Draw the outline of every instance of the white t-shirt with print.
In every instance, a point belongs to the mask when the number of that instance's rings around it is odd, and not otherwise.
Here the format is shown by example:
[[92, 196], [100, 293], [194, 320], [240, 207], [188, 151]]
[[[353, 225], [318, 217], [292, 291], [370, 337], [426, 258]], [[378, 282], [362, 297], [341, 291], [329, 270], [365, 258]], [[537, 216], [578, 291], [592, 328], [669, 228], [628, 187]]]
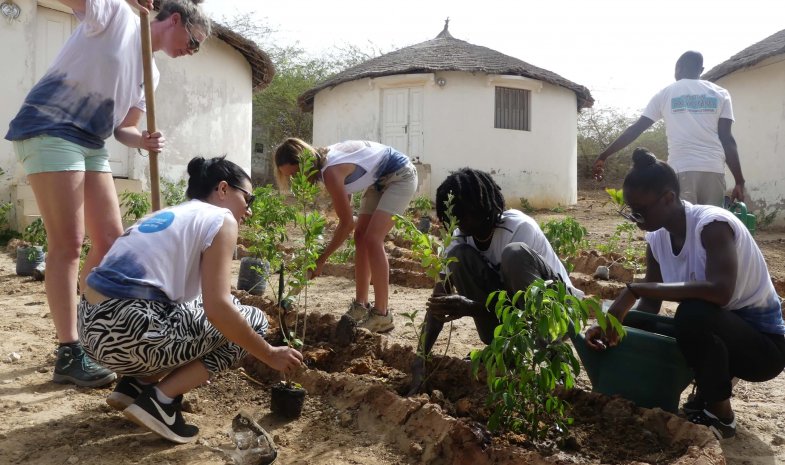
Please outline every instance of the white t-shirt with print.
[[359, 141], [352, 140], [342, 142], [329, 146], [326, 161], [321, 170], [323, 174], [330, 166], [347, 163], [355, 164], [363, 169], [365, 173], [357, 179], [343, 186], [348, 194], [362, 191], [372, 185], [377, 180], [376, 175], [377, 167], [391, 151], [390, 147], [376, 142], [368, 141]]
[[727, 90], [709, 81], [693, 79], [680, 79], [657, 93], [650, 101], [642, 115], [656, 122], [664, 118], [668, 143], [668, 164], [677, 172], [696, 171], [724, 173], [725, 165], [725, 154], [718, 135], [718, 123], [720, 118], [734, 120], [730, 95]]
[[[144, 80], [140, 33], [140, 19], [125, 0], [86, 0], [84, 14], [77, 14], [80, 23], [63, 47], [46, 73], [30, 92], [16, 117], [11, 121], [6, 139], [21, 140], [44, 134], [65, 139], [89, 148], [100, 148], [134, 106], [145, 112]], [[158, 84], [159, 73], [153, 62], [154, 87]]]

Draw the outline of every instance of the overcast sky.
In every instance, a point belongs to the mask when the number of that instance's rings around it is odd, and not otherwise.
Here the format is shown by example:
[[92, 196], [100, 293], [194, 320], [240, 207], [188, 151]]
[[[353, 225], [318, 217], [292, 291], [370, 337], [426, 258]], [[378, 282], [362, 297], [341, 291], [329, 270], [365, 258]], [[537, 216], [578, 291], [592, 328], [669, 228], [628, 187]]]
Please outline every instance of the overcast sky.
[[635, 113], [642, 109], [655, 92], [672, 82], [675, 61], [682, 52], [692, 49], [702, 52], [706, 71], [743, 49], [785, 28], [785, 1], [777, 0], [661, 0], [646, 2], [639, 0], [516, 0], [401, 0], [390, 2], [367, 0], [291, 0], [268, 2], [253, 0], [208, 0], [202, 5], [215, 18], [243, 13], [261, 19], [277, 31], [274, 37], [285, 44], [297, 43], [315, 56], [334, 45], [354, 44], [362, 46], [370, 42], [387, 51], [433, 39], [443, 28], [445, 18], [450, 17], [449, 29], [453, 37], [490, 48], [551, 71], [589, 88], [596, 102], [595, 107], [613, 107]]

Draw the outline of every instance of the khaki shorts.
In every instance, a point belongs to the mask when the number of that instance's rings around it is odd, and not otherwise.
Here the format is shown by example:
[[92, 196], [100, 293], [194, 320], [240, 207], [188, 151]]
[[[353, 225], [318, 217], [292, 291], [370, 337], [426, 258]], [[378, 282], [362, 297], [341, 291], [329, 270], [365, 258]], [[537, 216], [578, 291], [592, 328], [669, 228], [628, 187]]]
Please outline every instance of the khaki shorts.
[[364, 192], [358, 214], [373, 214], [373, 212], [378, 210], [386, 212], [392, 215], [399, 214], [403, 214], [410, 202], [417, 188], [418, 180], [417, 172], [415, 167], [411, 162], [406, 165], [395, 172], [381, 178]]
[[696, 171], [685, 171], [685, 172], [676, 173], [680, 184], [680, 198], [694, 204], [711, 205], [723, 207], [726, 188], [724, 173], [720, 173]]

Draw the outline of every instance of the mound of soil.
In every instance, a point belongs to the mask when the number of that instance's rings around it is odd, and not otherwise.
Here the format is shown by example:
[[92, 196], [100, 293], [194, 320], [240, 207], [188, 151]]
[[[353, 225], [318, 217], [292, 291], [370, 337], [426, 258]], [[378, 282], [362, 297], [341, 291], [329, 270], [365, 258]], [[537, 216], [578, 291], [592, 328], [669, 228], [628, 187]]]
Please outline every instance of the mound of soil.
[[[411, 347], [387, 343], [387, 337], [358, 329], [354, 343], [345, 348], [334, 345], [334, 329], [338, 320], [333, 315], [312, 313], [307, 319], [309, 341], [303, 352], [308, 368], [294, 378], [305, 387], [315, 402], [324, 401], [351, 416], [361, 429], [378, 432], [401, 451], [417, 458], [420, 463], [480, 464], [547, 463], [654, 463], [659, 464], [724, 463], [719, 443], [709, 431], [659, 409], [640, 409], [629, 401], [575, 389], [562, 394], [571, 406], [570, 414], [575, 420], [568, 439], [559, 449], [553, 441], [535, 444], [518, 435], [505, 433], [493, 435], [484, 427], [490, 413], [483, 403], [488, 394], [485, 384], [473, 379], [468, 361], [452, 357], [434, 357], [431, 377], [428, 382], [430, 393], [407, 398], [398, 394], [406, 390], [410, 380], [408, 372], [415, 355]], [[270, 379], [277, 376], [265, 365], [249, 358], [244, 363], [245, 369], [257, 377]], [[271, 334], [270, 341], [281, 339]]]

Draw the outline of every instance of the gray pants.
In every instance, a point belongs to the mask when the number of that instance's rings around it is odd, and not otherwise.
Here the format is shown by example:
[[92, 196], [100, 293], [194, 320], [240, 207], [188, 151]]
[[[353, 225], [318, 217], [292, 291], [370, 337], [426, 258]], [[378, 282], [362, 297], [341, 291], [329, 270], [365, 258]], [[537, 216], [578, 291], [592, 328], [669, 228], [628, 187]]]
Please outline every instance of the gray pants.
[[[542, 257], [523, 242], [509, 243], [503, 250], [499, 271], [494, 270], [478, 250], [464, 243], [452, 249], [449, 255], [459, 260], [450, 264], [450, 282], [459, 294], [477, 302], [485, 302], [489, 294], [498, 290], [505, 290], [511, 295], [520, 290], [526, 290], [531, 283], [538, 279], [551, 280], [558, 279], [556, 273], [543, 261]], [[482, 341], [487, 345], [492, 341], [495, 328], [500, 324], [494, 313], [491, 309], [486, 313], [474, 316], [475, 326]]]
[[693, 204], [710, 205], [724, 207], [724, 198], [726, 190], [725, 175], [720, 173], [695, 171], [677, 172], [681, 192], [680, 198]]

